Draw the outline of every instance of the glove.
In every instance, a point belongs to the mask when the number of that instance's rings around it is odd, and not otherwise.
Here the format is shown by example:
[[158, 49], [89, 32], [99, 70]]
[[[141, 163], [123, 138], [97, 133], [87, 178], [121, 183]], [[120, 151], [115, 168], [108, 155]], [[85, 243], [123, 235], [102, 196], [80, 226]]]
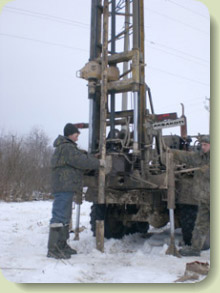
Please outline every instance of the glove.
[[79, 149], [81, 152], [82, 153], [87, 155], [89, 153], [87, 151], [83, 149]]

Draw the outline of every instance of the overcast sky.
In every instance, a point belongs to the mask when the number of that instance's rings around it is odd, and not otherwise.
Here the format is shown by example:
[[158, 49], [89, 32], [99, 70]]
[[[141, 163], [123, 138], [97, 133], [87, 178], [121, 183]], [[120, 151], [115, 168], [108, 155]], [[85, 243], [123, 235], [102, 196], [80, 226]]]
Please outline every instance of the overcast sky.
[[[0, 131], [6, 134], [10, 132], [20, 135], [26, 134], [34, 127], [38, 127], [44, 130], [53, 142], [57, 135], [62, 133], [64, 125], [68, 122], [88, 122], [89, 104], [87, 94], [87, 82], [76, 77], [76, 71], [82, 68], [89, 58], [90, 19], [91, 0], [11, 0], [3, 7], [0, 16]], [[210, 97], [210, 20], [208, 10], [201, 2], [192, 0], [145, 0], [145, 41], [146, 51], [145, 60], [147, 64], [146, 71], [146, 81], [152, 92], [155, 112], [159, 114], [166, 112], [176, 112], [181, 115], [181, 103], [185, 104], [185, 114], [188, 120], [188, 134], [209, 133], [209, 113], [205, 108]], [[87, 131], [83, 130], [79, 142], [80, 146], [87, 148]], [[167, 132], [179, 134], [179, 128], [171, 128]]]

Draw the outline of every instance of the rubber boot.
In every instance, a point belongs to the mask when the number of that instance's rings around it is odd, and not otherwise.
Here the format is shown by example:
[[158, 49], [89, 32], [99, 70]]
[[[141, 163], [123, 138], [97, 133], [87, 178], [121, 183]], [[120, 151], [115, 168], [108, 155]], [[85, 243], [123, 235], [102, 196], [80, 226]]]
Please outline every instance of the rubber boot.
[[68, 253], [69, 254], [73, 255], [77, 254], [77, 251], [76, 250], [71, 248], [67, 243], [67, 241], [69, 238], [69, 225], [65, 225], [64, 228], [64, 240], [63, 247], [64, 251]]
[[206, 236], [202, 235], [196, 231], [196, 232], [193, 233], [192, 241], [192, 245], [190, 246], [188, 246], [180, 250], [179, 249], [179, 253], [183, 256], [200, 256], [200, 252], [201, 252], [203, 246], [206, 239]]
[[63, 246], [64, 232], [64, 227], [62, 226], [58, 227], [50, 227], [48, 245], [48, 250], [47, 257], [49, 257], [57, 259], [68, 259], [72, 256], [70, 254], [65, 251]]
[[197, 249], [191, 246], [187, 246], [179, 250], [180, 255], [185, 256], [200, 256], [200, 250]]

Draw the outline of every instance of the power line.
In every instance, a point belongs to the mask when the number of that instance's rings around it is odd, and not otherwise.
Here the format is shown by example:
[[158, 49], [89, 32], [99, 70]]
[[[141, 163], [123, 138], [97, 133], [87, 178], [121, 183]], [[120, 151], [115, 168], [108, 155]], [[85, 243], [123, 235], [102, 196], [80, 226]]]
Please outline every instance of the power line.
[[[17, 14], [21, 14], [29, 16], [46, 19], [53, 21], [62, 23], [70, 25], [77, 26], [83, 28], [89, 28], [89, 24], [71, 20], [69, 19], [59, 17], [50, 15], [49, 14], [41, 13], [36, 12], [25, 9], [22, 9], [10, 7], [5, 7], [5, 10], [9, 10], [8, 12], [16, 13]], [[182, 54], [187, 55], [190, 57], [192, 57], [208, 63], [209, 62], [203, 59], [186, 53], [182, 51], [178, 50], [174, 48], [169, 47], [162, 44], [156, 43], [152, 41], [149, 41], [149, 43], [155, 45], [155, 44], [163, 47], [169, 49], [174, 50]], [[161, 49], [155, 48], [158, 50], [160, 50], [168, 54], [172, 54], [167, 52], [166, 52]], [[164, 0], [166, 1], [173, 2], [170, 0]], [[11, 10], [16, 10], [14, 11], [9, 11]], [[180, 57], [180, 58], [182, 57], [178, 56], [176, 57]], [[20, 12], [15, 12], [18, 11]]]
[[204, 34], [209, 35], [209, 33], [202, 30], [186, 23], [181, 21], [169, 16], [156, 11], [152, 9], [148, 8], [146, 10], [146, 8], [144, 9], [148, 12], [151, 11], [153, 13], [158, 15], [162, 17], [164, 17], [170, 20], [181, 24], [182, 25], [183, 25]]
[[[201, 104], [203, 99], [205, 98], [203, 97], [199, 97], [201, 98], [186, 99], [183, 100], [182, 98], [182, 103], [183, 101], [184, 105], [189, 105], [189, 103], [192, 104], [190, 103], [195, 104]], [[178, 105], [180, 105], [180, 100], [179, 102], [168, 104], [163, 107], [172, 107]]]
[[191, 12], [192, 13], [193, 13], [206, 19], [206, 20], [210, 20], [208, 19], [210, 18], [200, 13], [193, 11], [195, 10], [189, 9], [190, 8], [184, 6], [181, 4], [175, 2], [171, 0], [165, 0], [165, 2], [169, 2], [174, 5], [181, 7], [181, 8]]
[[[189, 99], [182, 99], [181, 102], [184, 103], [185, 109], [185, 111], [186, 109], [188, 113], [192, 107], [200, 107], [204, 105], [203, 101], [204, 97], [199, 97], [201, 98]], [[166, 109], [175, 108], [173, 107], [178, 108], [176, 107], [180, 106], [180, 102], [177, 102], [175, 103], [164, 105], [160, 108], [160, 111], [165, 110], [166, 112]]]
[[197, 56], [195, 56], [191, 54], [185, 52], [181, 50], [171, 47], [168, 46], [154, 41], [146, 39], [146, 43], [147, 42], [153, 45], [157, 45], [165, 48], [166, 49], [175, 51], [183, 55], [185, 55], [191, 58], [194, 58], [200, 61], [205, 63], [210, 64], [210, 62], [209, 61], [204, 59]]
[[[84, 52], [88, 53], [89, 51], [84, 49], [70, 46], [57, 43], [50, 42], [26, 37], [10, 34], [4, 33], [0, 33], [1, 36], [9, 37], [14, 38], [31, 41], [44, 44], [47, 45], [51, 45], [66, 48], [66, 49], [77, 50], [81, 52], [83, 51]], [[150, 66], [147, 67], [150, 68], [154, 70], [159, 71], [166, 74], [174, 76], [177, 78], [179, 78], [187, 80], [192, 82], [201, 84], [206, 86], [210, 86], [209, 84], [195, 80], [173, 73], [157, 68]]]
[[173, 76], [177, 78], [183, 79], [188, 81], [200, 84], [204, 86], [208, 86], [208, 87], [211, 85], [197, 80], [191, 79], [187, 77], [179, 75], [180, 74], [173, 73], [157, 68], [150, 66], [148, 66], [148, 68], [161, 72], [165, 74], [167, 74]]
[[40, 40], [27, 37], [20, 36], [6, 33], [0, 33], [1, 36], [9, 37], [19, 39], [31, 41], [41, 43], [46, 45], [50, 45], [66, 48], [66, 49], [77, 50], [81, 52], [84, 51], [82, 52], [86, 52], [88, 53], [89, 51], [84, 49], [70, 46], [62, 44], [56, 43]]
[[53, 21], [69, 25], [78, 26], [82, 28], [88, 29], [89, 28], [89, 24], [64, 18], [50, 15], [49, 14], [41, 13], [36, 12], [24, 9], [20, 9], [11, 7], [5, 7], [4, 11], [12, 13], [24, 15], [38, 18]]
[[[172, 55], [172, 56], [180, 58], [184, 60], [186, 60], [190, 62], [193, 62], [201, 64], [203, 66], [208, 66], [208, 64], [203, 64], [200, 62], [196, 60], [192, 60], [188, 58], [182, 56], [169, 52], [166, 51], [160, 48], [154, 47], [150, 47], [150, 48], [161, 51], [162, 52], [166, 54]], [[148, 42], [151, 44], [152, 44], [152, 42]]]
[[[78, 27], [85, 26], [87, 27], [81, 27], [83, 28], [88, 28], [89, 26], [89, 24], [84, 23], [63, 18], [60, 17], [56, 17], [48, 14], [39, 13], [24, 9], [13, 8], [11, 7], [7, 7], [4, 9], [9, 10], [17, 10], [15, 11], [7, 11], [9, 12], [31, 16], [39, 18], [48, 19], [52, 21], [58, 22], [75, 26], [80, 26]], [[179, 50], [157, 43], [153, 42], [154, 41], [149, 41], [149, 43], [154, 45], [157, 44], [166, 48], [174, 50], [179, 52], [182, 54], [187, 54]], [[172, 54], [167, 52], [166, 52], [161, 49], [155, 48], [162, 51], [168, 54]], [[190, 55], [194, 58], [196, 58], [201, 60], [203, 59]], [[21, 12], [16, 12], [16, 11], [20, 11]], [[180, 57], [180, 58], [182, 57], [178, 56], [176, 57]], [[189, 54], [186, 55], [190, 56]], [[169, 0], [165, 0], [167, 1]], [[205, 60], [204, 62], [206, 62]], [[31, 12], [31, 15], [30, 14]]]
[[[89, 25], [90, 24], [77, 21], [72, 21], [72, 20], [59, 17], [50, 15], [48, 14], [36, 12], [29, 10], [25, 9], [21, 9], [12, 7], [5, 7], [3, 10], [8, 12], [20, 14], [27, 15], [40, 18], [42, 19], [46, 19], [70, 25], [79, 26], [83, 28], [89, 28]], [[192, 26], [176, 19], [169, 16], [156, 11], [149, 8], [145, 9], [146, 11], [150, 11], [163, 17], [165, 17], [173, 21], [180, 23], [193, 29], [201, 32], [206, 34], [210, 34], [209, 33]], [[170, 2], [174, 4], [174, 2], [168, 1]], [[167, 1], [169, 0], [165, 0]]]

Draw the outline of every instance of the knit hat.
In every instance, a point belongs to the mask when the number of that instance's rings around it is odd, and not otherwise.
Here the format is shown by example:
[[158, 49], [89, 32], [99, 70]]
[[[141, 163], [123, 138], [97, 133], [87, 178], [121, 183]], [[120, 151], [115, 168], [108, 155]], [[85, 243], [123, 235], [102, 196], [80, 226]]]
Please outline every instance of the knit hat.
[[64, 136], [69, 137], [67, 136], [71, 135], [75, 133], [78, 133], [79, 135], [80, 132], [77, 127], [73, 124], [69, 123], [67, 123], [64, 128]]
[[209, 135], [206, 135], [202, 136], [202, 137], [200, 141], [202, 143], [206, 143], [210, 144], [210, 136]]

